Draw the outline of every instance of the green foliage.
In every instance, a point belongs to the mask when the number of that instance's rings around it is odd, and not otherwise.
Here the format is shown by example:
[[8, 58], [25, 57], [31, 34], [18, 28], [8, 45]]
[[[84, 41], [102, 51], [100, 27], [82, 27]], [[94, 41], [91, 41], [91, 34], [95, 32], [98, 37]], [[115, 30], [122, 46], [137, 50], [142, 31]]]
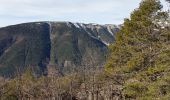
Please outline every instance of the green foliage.
[[114, 81], [118, 84], [122, 85], [124, 88], [122, 92], [127, 99], [147, 100], [156, 99], [160, 99], [169, 97], [169, 93], [170, 89], [168, 84], [162, 77], [169, 77], [168, 72], [170, 64], [170, 37], [169, 39], [170, 31], [170, 26], [165, 25], [168, 21], [169, 16], [167, 12], [162, 12], [162, 6], [159, 0], [143, 0], [140, 4], [139, 8], [134, 10], [129, 19], [125, 19], [124, 23], [118, 33], [116, 33], [116, 40], [110, 47], [110, 53], [107, 62], [105, 66], [106, 71], [113, 77], [114, 77]]
[[126, 97], [129, 98], [134, 98], [138, 96], [141, 97], [145, 96], [145, 92], [147, 91], [147, 87], [146, 84], [141, 83], [143, 82], [137, 82], [139, 81], [135, 82], [130, 82], [125, 84], [124, 91]]

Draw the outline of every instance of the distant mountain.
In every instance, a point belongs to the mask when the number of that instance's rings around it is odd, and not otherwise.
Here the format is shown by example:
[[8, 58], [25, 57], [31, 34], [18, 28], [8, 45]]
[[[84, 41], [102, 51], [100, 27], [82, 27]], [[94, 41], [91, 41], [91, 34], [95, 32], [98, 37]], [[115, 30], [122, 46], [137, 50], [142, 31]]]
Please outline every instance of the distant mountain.
[[47, 74], [50, 68], [56, 69], [60, 73], [64, 73], [68, 72], [81, 70], [83, 68], [80, 66], [89, 66], [94, 65], [100, 67], [105, 63], [105, 58], [107, 50], [107, 45], [114, 41], [114, 32], [118, 31], [118, 27], [114, 25], [109, 25], [87, 24], [78, 23], [64, 22], [34, 22], [32, 23], [27, 23], [21, 24], [0, 28], [0, 75], [11, 76], [19, 71], [21, 72], [28, 68], [39, 74]]

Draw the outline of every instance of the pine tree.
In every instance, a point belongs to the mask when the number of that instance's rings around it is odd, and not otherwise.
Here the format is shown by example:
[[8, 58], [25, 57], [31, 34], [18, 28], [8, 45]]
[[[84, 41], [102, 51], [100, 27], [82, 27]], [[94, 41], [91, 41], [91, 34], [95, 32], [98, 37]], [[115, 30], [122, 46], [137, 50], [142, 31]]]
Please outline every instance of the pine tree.
[[156, 88], [156, 87], [155, 83], [165, 70], [168, 69], [170, 63], [169, 54], [170, 49], [169, 46], [169, 34], [167, 26], [165, 26], [167, 22], [168, 17], [168, 13], [162, 11], [163, 6], [161, 4], [159, 0], [143, 0], [140, 4], [139, 8], [134, 10], [129, 19], [125, 19], [124, 23], [118, 33], [116, 33], [116, 39], [114, 43], [110, 46], [110, 52], [107, 63], [106, 64], [106, 72], [108, 72], [113, 77], [115, 85], [116, 84], [122, 85], [122, 87], [124, 87], [123, 91], [122, 91], [126, 99], [127, 98], [131, 98], [136, 99], [141, 97], [143, 98], [147, 96], [152, 96], [156, 98], [159, 95], [155, 95], [154, 92], [150, 94], [150, 91], [152, 91], [151, 87]]

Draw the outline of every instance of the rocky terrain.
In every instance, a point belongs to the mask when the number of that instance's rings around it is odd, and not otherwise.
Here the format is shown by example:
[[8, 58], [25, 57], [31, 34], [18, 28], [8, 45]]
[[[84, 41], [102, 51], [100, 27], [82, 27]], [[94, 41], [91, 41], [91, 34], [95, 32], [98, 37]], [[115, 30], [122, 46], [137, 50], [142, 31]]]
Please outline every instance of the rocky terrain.
[[104, 64], [107, 51], [107, 45], [114, 41], [114, 34], [118, 29], [118, 27], [114, 25], [109, 25], [87, 24], [67, 22], [34, 22], [32, 23], [27, 23], [9, 26], [0, 28], [0, 74], [4, 76], [10, 76], [14, 74], [19, 71], [21, 72], [28, 68], [32, 70], [37, 74], [48, 74], [48, 69], [56, 69], [60, 73], [72, 72], [73, 70], [76, 71], [80, 70], [82, 65], [91, 66], [91, 65], [100, 67]]

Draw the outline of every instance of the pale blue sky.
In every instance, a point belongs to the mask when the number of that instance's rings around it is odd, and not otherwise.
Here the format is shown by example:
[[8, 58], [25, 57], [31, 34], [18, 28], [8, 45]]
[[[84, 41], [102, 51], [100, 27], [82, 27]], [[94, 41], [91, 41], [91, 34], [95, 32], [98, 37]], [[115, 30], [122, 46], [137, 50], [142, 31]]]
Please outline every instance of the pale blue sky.
[[77, 22], [88, 23], [109, 24], [120, 24], [122, 23], [124, 18], [129, 17], [130, 13], [131, 12], [136, 8], [138, 7], [140, 0], [0, 0], [0, 27], [15, 24], [27, 22], [42, 21], [66, 21]]

